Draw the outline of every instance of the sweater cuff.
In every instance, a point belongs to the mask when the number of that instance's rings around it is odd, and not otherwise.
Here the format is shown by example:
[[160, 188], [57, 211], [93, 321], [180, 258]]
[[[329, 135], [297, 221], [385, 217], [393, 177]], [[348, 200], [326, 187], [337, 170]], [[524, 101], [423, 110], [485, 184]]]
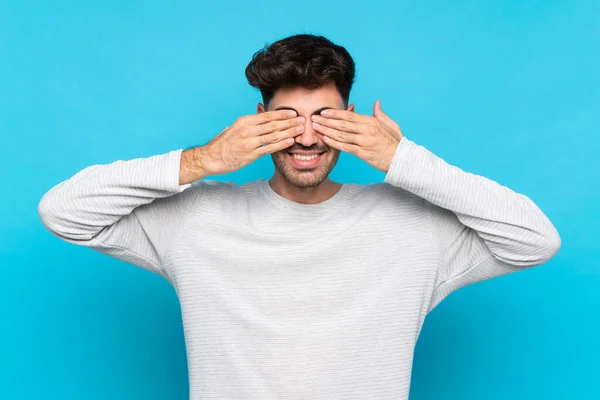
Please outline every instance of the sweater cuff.
[[180, 185], [179, 183], [181, 163], [181, 154], [184, 149], [177, 149], [158, 156], [164, 158], [164, 162], [162, 165], [160, 179], [166, 190], [176, 193], [181, 192], [190, 187], [191, 183]]
[[433, 174], [432, 166], [427, 160], [426, 154], [430, 151], [404, 136], [403, 136], [399, 143], [387, 173], [384, 180], [387, 183], [412, 191], [420, 187], [428, 187]]

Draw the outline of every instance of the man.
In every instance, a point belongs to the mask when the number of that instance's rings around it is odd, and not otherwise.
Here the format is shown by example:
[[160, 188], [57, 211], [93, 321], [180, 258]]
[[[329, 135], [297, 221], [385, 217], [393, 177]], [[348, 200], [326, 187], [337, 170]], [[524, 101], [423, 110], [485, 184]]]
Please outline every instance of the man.
[[[89, 247], [164, 276], [175, 288], [181, 305], [188, 360], [191, 399], [408, 399], [413, 353], [425, 316], [447, 295], [465, 285], [543, 264], [553, 257], [562, 244], [558, 232], [545, 215], [529, 198], [486, 178], [460, 170], [404, 136], [400, 128], [375, 102], [372, 116], [358, 114], [347, 101], [354, 78], [354, 62], [346, 50], [323, 37], [303, 34], [285, 38], [256, 53], [245, 71], [251, 85], [260, 89], [263, 97], [255, 115], [242, 116], [204, 146], [86, 168], [46, 193], [39, 204], [40, 218], [49, 231], [68, 242]], [[336, 183], [327, 178], [342, 151], [350, 152], [386, 174], [385, 182], [367, 185]], [[275, 163], [274, 177], [238, 185], [205, 178], [237, 170], [268, 153]]]

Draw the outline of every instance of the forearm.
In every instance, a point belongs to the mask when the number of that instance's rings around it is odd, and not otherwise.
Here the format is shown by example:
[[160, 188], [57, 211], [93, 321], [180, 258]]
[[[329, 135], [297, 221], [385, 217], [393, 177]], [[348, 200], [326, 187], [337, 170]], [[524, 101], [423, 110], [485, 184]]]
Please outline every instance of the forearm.
[[206, 148], [202, 146], [199, 146], [194, 148], [183, 150], [181, 156], [180, 168], [179, 183], [181, 185], [187, 184], [199, 180], [203, 179], [209, 175], [206, 170], [203, 163], [206, 159]]
[[466, 172], [455, 166], [449, 164], [425, 148], [403, 138], [386, 177], [385, 181], [405, 189], [438, 206], [454, 212], [462, 224], [474, 229], [497, 258], [510, 264], [523, 266], [539, 264], [553, 256], [560, 246], [560, 238], [556, 229], [543, 212], [529, 198], [485, 177]]
[[180, 168], [180, 151], [172, 151], [167, 153], [145, 158], [140, 158], [129, 160], [119, 160], [109, 164], [100, 164], [87, 167], [68, 179], [56, 185], [45, 193], [38, 206], [38, 212], [44, 225], [52, 232], [64, 237], [76, 240], [88, 240], [96, 235], [104, 228], [115, 223], [138, 207], [149, 203], [158, 198], [170, 196], [186, 189], [190, 185], [182, 185], [177, 182]]

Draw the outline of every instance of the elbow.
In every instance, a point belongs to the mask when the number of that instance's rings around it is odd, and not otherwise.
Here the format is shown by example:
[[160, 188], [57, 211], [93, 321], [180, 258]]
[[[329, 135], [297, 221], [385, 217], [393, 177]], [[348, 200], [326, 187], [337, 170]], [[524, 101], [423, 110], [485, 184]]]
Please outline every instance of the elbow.
[[37, 208], [37, 212], [41, 222], [46, 229], [50, 232], [55, 234], [59, 234], [59, 224], [57, 223], [58, 219], [55, 215], [56, 211], [52, 201], [49, 199], [48, 192], [42, 198], [38, 204]]
[[550, 258], [554, 257], [558, 252], [562, 246], [562, 241], [560, 236], [557, 231], [556, 234], [551, 236], [548, 241], [548, 253], [547, 253], [549, 257]]
[[46, 229], [53, 235], [62, 240], [73, 243], [83, 243], [90, 240], [104, 228], [104, 226], [92, 225], [80, 216], [78, 218], [76, 209], [67, 207], [68, 201], [63, 198], [54, 196], [52, 193], [46, 193], [37, 205], [37, 212], [41, 222]]
[[61, 204], [61, 202], [52, 198], [47, 192], [39, 202], [37, 208], [37, 212], [42, 225], [52, 234], [60, 238], [78, 239], [71, 234], [67, 228], [68, 224], [63, 215], [64, 214], [57, 205]]
[[49, 224], [50, 217], [52, 210], [51, 204], [48, 198], [48, 193], [46, 193], [39, 202], [37, 206], [37, 212], [40, 219], [43, 225], [48, 229], [49, 227], [48, 222]]
[[545, 263], [554, 257], [558, 252], [562, 246], [562, 241], [560, 236], [558, 232], [554, 226], [551, 226], [551, 229], [549, 229], [549, 233], [545, 234], [543, 242], [539, 245], [541, 263]]
[[511, 265], [526, 268], [541, 265], [547, 262], [555, 256], [561, 248], [562, 244], [560, 236], [552, 225], [552, 229], [548, 229], [543, 232], [537, 231], [534, 239], [519, 242], [516, 248], [506, 252], [506, 248], [501, 251], [493, 252], [494, 257], [498, 260]]

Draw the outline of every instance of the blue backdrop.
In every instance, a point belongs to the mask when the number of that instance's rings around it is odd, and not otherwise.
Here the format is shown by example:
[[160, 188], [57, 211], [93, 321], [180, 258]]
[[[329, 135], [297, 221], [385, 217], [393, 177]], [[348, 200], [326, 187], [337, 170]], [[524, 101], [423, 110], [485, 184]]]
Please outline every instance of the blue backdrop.
[[[405, 135], [461, 169], [483, 175], [532, 198], [557, 226], [563, 242], [560, 252], [546, 265], [463, 288], [446, 299], [427, 317], [416, 351], [410, 399], [600, 399], [598, 384], [600, 348], [599, 232], [600, 224], [600, 139], [600, 3], [596, 1], [455, 1], [283, 2], [105, 1], [97, 2], [0, 0], [0, 192], [0, 377], [0, 399], [58, 398], [63, 399], [186, 399], [188, 395], [186, 356], [179, 304], [172, 286], [159, 276], [84, 248], [62, 242], [43, 229], [35, 208], [44, 192], [86, 166], [160, 153], [205, 143], [239, 116], [254, 113], [261, 96], [245, 81], [244, 70], [253, 53], [268, 43], [294, 33], [322, 34], [347, 48], [357, 62], [357, 81], [350, 98], [359, 113], [371, 114], [374, 101], [381, 98], [383, 110], [400, 124]], [[353, 156], [343, 153], [331, 177], [341, 182], [369, 183], [383, 181], [384, 175]], [[274, 165], [268, 156], [233, 174], [213, 178], [240, 183], [272, 175]]]

